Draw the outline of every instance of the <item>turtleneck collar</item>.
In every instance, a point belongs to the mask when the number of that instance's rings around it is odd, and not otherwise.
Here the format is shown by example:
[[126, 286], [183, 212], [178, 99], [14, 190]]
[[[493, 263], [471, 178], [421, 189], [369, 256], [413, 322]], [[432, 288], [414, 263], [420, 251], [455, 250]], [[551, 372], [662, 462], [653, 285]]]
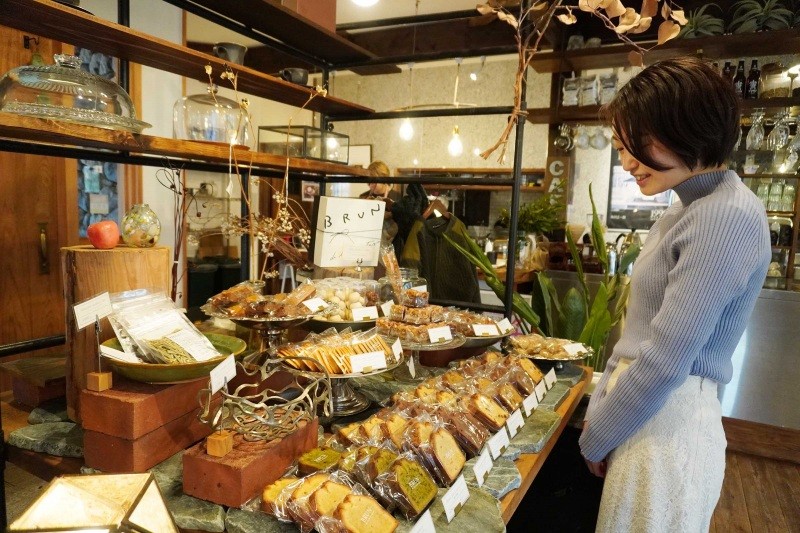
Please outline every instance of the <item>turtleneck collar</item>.
[[673, 188], [675, 192], [684, 206], [689, 206], [692, 202], [709, 194], [719, 187], [724, 186], [728, 187], [735, 186], [741, 181], [737, 173], [731, 170], [719, 170], [698, 174], [691, 177]]

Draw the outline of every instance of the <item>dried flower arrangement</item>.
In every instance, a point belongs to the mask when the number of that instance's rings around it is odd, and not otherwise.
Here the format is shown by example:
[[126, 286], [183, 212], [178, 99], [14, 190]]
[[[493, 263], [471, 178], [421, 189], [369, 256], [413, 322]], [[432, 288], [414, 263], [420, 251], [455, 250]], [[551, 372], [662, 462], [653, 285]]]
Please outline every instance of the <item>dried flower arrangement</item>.
[[[554, 17], [564, 24], [573, 24], [578, 21], [573, 10], [586, 12], [598, 18], [622, 41], [634, 47], [628, 57], [632, 65], [642, 66], [644, 53], [653, 48], [644, 48], [632, 40], [628, 35], [642, 33], [648, 29], [659, 12], [658, 6], [661, 2], [660, 14], [663, 19], [659, 26], [657, 46], [677, 36], [682, 26], [687, 22], [683, 12], [672, 0], [643, 0], [641, 11], [625, 7], [620, 0], [579, 0], [577, 7], [564, 4], [564, 0], [535, 0], [531, 2], [519, 2], [519, 11], [516, 16], [505, 7], [511, 0], [491, 0], [477, 6], [478, 12], [485, 16], [492, 15], [507, 23], [514, 29], [518, 53], [518, 61], [514, 87], [514, 100], [513, 111], [498, 141], [479, 155], [486, 159], [500, 148], [498, 162], [504, 162], [509, 137], [520, 118], [524, 119], [526, 114], [522, 107], [522, 88], [526, 73], [546, 31]], [[612, 19], [617, 19], [616, 25]]]

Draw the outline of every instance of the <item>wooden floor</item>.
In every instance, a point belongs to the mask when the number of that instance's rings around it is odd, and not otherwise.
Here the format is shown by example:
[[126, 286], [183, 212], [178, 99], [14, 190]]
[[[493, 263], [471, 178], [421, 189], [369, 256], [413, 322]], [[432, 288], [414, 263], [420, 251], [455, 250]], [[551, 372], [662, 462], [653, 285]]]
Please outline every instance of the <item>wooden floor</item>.
[[757, 533], [800, 533], [800, 465], [791, 462], [781, 461], [730, 451], [726, 453], [726, 472], [721, 495], [711, 523], [710, 533], [732, 533], [736, 532]]

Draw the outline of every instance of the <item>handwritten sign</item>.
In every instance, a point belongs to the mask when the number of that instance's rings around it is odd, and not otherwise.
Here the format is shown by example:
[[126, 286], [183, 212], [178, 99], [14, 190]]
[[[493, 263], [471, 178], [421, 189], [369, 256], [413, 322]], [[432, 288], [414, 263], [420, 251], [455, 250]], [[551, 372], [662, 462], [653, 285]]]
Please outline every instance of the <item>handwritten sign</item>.
[[318, 312], [324, 310], [328, 305], [326, 301], [321, 298], [312, 298], [302, 302], [304, 306], [312, 312]]
[[393, 303], [392, 301], [388, 301], [380, 305], [380, 308], [382, 313], [384, 317], [389, 317]]
[[379, 200], [372, 200], [322, 196], [319, 201], [319, 211], [314, 239], [314, 264], [321, 267], [340, 267], [355, 266], [359, 263], [363, 266], [376, 266], [378, 262], [380, 244], [385, 208], [385, 203]]
[[113, 312], [110, 300], [110, 296], [107, 291], [99, 295], [73, 306], [73, 310], [75, 314], [77, 331], [95, 322], [96, 318], [104, 318]]
[[437, 343], [452, 340], [452, 333], [449, 326], [441, 326], [428, 329], [429, 338], [431, 343]]
[[466, 503], [470, 496], [469, 490], [464, 477], [462, 473], [458, 478], [443, 496], [442, 501], [448, 523], [452, 521], [463, 505]]
[[509, 318], [504, 318], [498, 322], [497, 321], [497, 325], [500, 331], [504, 335], [514, 330], [514, 328], [508, 319]]
[[489, 450], [485, 447], [476, 461], [473, 467], [473, 470], [479, 487], [483, 485], [493, 465]]
[[375, 370], [386, 368], [387, 364], [385, 354], [383, 351], [376, 351], [363, 354], [358, 354], [350, 356], [350, 364], [354, 373], [363, 372], [371, 372]]
[[356, 308], [351, 310], [353, 316], [353, 320], [356, 321], [373, 320], [378, 318], [378, 310], [376, 306], [370, 306], [366, 307]]
[[538, 401], [541, 402], [545, 395], [547, 391], [546, 385], [543, 379], [538, 383], [537, 383], [534, 390]]
[[545, 384], [548, 390], [552, 388], [555, 384], [557, 380], [556, 374], [554, 368], [551, 368], [548, 372], [544, 377]]
[[220, 390], [236, 376], [236, 364], [233, 354], [224, 360], [210, 372], [211, 391], [212, 395]]
[[517, 409], [510, 415], [507, 421], [507, 428], [512, 439], [516, 435], [518, 431], [524, 426], [524, 421], [521, 410]]
[[411, 529], [409, 533], [435, 533], [435, 527], [430, 510], [427, 510], [419, 519]]
[[493, 459], [498, 459], [509, 445], [510, 441], [509, 436], [504, 425], [499, 431], [488, 440], [488, 446]]
[[570, 343], [563, 346], [564, 351], [565, 351], [571, 356], [576, 356], [580, 354], [586, 353], [588, 352], [587, 347], [580, 343]]
[[472, 324], [472, 328], [476, 336], [480, 337], [485, 336], [497, 336], [499, 333], [497, 326], [493, 324]]
[[535, 391], [529, 395], [523, 402], [523, 407], [526, 416], [530, 416], [533, 412], [538, 406], [539, 402], [537, 397]]

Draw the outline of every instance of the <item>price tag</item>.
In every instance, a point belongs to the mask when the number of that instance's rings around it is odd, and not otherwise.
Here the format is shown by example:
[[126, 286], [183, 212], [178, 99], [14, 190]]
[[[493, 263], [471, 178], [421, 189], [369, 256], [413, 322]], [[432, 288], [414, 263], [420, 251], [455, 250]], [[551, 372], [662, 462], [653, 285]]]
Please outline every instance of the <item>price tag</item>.
[[384, 317], [389, 317], [393, 303], [392, 301], [388, 301], [380, 305], [380, 308]]
[[506, 334], [513, 331], [514, 329], [508, 318], [504, 318], [497, 323], [500, 332], [505, 335]]
[[466, 503], [470, 496], [469, 490], [464, 477], [462, 473], [442, 498], [442, 502], [448, 523], [452, 521], [463, 505]]
[[476, 336], [480, 337], [483, 336], [495, 336], [499, 335], [498, 327], [494, 324], [473, 324], [472, 328]]
[[106, 292], [73, 306], [73, 310], [75, 315], [77, 329], [80, 330], [89, 325], [95, 322], [96, 318], [105, 318], [113, 312], [111, 305], [109, 293]]
[[303, 302], [303, 305], [307, 307], [310, 311], [314, 312], [318, 312], [324, 310], [328, 305], [326, 301], [321, 298], [311, 298]]
[[546, 386], [548, 390], [552, 388], [555, 384], [557, 380], [556, 374], [554, 368], [551, 368], [549, 372], [544, 375], [544, 379]]
[[100, 352], [107, 357], [131, 363], [142, 363], [134, 354], [130, 354], [126, 352], [109, 347], [108, 346], [100, 345]]
[[435, 528], [430, 509], [424, 513], [410, 530], [409, 533], [435, 533]]
[[484, 448], [473, 467], [477, 482], [479, 487], [483, 485], [488, 474], [493, 466], [493, 464], [489, 450]]
[[427, 292], [427, 285], [419, 285], [421, 286], [411, 287], [411, 290], [413, 290], [421, 292]]
[[413, 357], [409, 357], [407, 364], [409, 371], [409, 373], [412, 379], [416, 377], [416, 371], [415, 367], [414, 358]]
[[211, 388], [211, 393], [214, 394], [220, 390], [236, 376], [236, 366], [234, 356], [232, 355], [225, 359], [210, 372]]
[[544, 380], [541, 380], [535, 387], [534, 391], [536, 395], [538, 401], [541, 402], [544, 397], [547, 390]]
[[373, 320], [378, 318], [378, 311], [376, 306], [370, 306], [368, 307], [363, 307], [359, 308], [351, 309], [354, 321]]
[[496, 434], [489, 439], [488, 443], [492, 458], [496, 460], [501, 456], [510, 443], [509, 436], [504, 426]]
[[391, 345], [392, 352], [399, 363], [399, 361], [402, 357], [403, 351], [400, 339], [396, 339], [392, 346]]
[[512, 439], [516, 435], [519, 430], [523, 427], [524, 423], [524, 419], [519, 408], [510, 415], [507, 421], [507, 428]]
[[431, 343], [446, 342], [444, 341], [452, 340], [452, 333], [449, 326], [442, 326], [428, 329], [428, 332]]
[[387, 367], [386, 357], [384, 351], [376, 351], [363, 354], [351, 355], [349, 359], [352, 368], [352, 372], [356, 373], [361, 372], [370, 372], [374, 370], [382, 369]]
[[526, 416], [530, 416], [537, 407], [539, 403], [535, 391], [523, 400], [523, 407]]
[[197, 361], [206, 361], [220, 356], [219, 352], [205, 343], [205, 337], [197, 335], [192, 331], [183, 329], [166, 336], [172, 340], [183, 348]]
[[563, 348], [570, 356], [574, 356], [582, 353], [586, 353], [587, 351], [586, 347], [580, 343], [571, 343], [563, 346]]

